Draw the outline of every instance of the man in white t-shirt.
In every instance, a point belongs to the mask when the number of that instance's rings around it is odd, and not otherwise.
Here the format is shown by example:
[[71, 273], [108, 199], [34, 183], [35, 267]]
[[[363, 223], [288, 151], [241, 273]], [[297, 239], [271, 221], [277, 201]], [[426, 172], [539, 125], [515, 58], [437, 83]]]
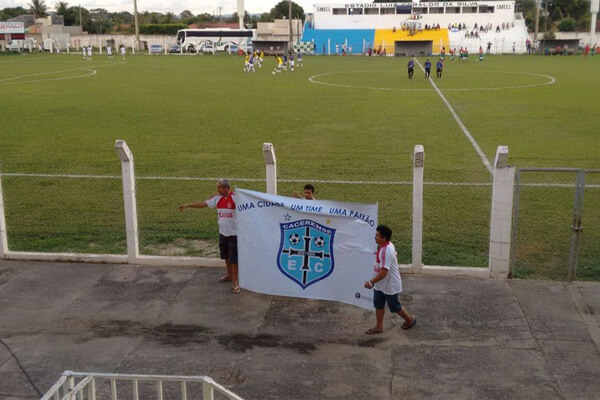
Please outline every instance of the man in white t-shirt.
[[235, 216], [235, 194], [231, 189], [228, 180], [220, 178], [217, 182], [217, 188], [218, 194], [204, 201], [196, 203], [192, 203], [179, 206], [179, 210], [182, 211], [187, 208], [201, 208], [208, 207], [217, 209], [219, 232], [219, 246], [221, 259], [225, 260], [227, 268], [227, 274], [219, 278], [219, 282], [232, 281], [232, 292], [236, 294], [240, 293], [238, 274], [237, 232], [237, 228]]
[[376, 274], [371, 280], [365, 282], [364, 287], [368, 289], [374, 288], [374, 306], [376, 313], [376, 326], [367, 330], [365, 334], [375, 334], [383, 332], [383, 323], [386, 301], [391, 312], [395, 312], [402, 317], [405, 321], [401, 328], [404, 329], [409, 329], [417, 324], [417, 320], [407, 312], [405, 308], [401, 305], [398, 299], [398, 295], [402, 290], [402, 284], [395, 247], [390, 241], [392, 234], [391, 229], [384, 225], [379, 225], [376, 229], [375, 240], [379, 247], [376, 256], [376, 265], [373, 267]]
[[112, 51], [112, 47], [111, 45], [107, 45], [106, 51], [107, 49], [107, 55], [109, 59], [112, 59], [113, 57]]

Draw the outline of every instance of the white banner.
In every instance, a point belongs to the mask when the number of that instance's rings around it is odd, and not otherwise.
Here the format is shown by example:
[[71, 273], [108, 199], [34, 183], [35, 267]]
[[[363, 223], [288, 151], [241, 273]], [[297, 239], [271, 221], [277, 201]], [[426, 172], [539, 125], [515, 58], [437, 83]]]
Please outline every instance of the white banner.
[[237, 188], [236, 192], [236, 215], [238, 238], [240, 287], [264, 294], [338, 301], [373, 310], [372, 291], [363, 287], [364, 283], [373, 276], [376, 246], [374, 239], [378, 216], [378, 204], [367, 204], [301, 199], [273, 195]]
[[0, 34], [11, 33], [25, 33], [24, 24], [23, 22], [0, 22]]

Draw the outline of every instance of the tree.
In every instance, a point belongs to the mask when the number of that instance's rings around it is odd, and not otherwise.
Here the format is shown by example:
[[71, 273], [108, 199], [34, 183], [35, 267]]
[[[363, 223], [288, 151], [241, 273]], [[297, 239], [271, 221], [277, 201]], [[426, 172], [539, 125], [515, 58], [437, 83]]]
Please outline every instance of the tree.
[[553, 21], [559, 21], [565, 18], [571, 17], [576, 20], [580, 19], [589, 11], [590, 7], [590, 0], [545, 0], [550, 1], [548, 5], [548, 10]]
[[189, 10], [185, 10], [180, 13], [180, 18], [183, 19], [187, 19], [192, 18], [194, 17], [193, 13]]
[[167, 12], [164, 17], [163, 22], [163, 23], [167, 24], [171, 24], [175, 22], [175, 17], [174, 13], [170, 12]]
[[47, 5], [46, 5], [44, 0], [32, 0], [30, 1], [32, 2], [27, 5], [30, 7], [30, 11], [34, 16], [36, 18], [42, 17], [47, 15], [46, 11], [47, 9]]
[[[68, 8], [63, 15], [64, 23], [65, 26], [76, 26], [80, 25], [80, 6], [74, 6]], [[84, 22], [89, 18], [89, 11], [81, 6], [81, 12], [82, 18]]]
[[203, 22], [214, 22], [214, 19], [212, 15], [208, 13], [202, 13], [204, 14], [199, 14], [197, 17], [198, 21]]
[[270, 13], [265, 13], [267, 12], [260, 14], [260, 18], [258, 22], [273, 22], [273, 18]]
[[571, 32], [575, 31], [577, 27], [577, 23], [575, 19], [573, 18], [567, 17], [560, 21], [558, 25], [558, 30], [562, 32]]
[[[272, 18], [275, 19], [288, 18], [289, 14], [289, 1], [283, 0], [278, 3], [272, 8], [270, 13]], [[302, 7], [296, 3], [292, 1], [292, 18], [304, 20], [305, 16], [304, 11]]]
[[64, 16], [68, 9], [68, 3], [66, 2], [61, 2], [63, 1], [55, 3], [55, 8], [56, 12], [58, 15], [62, 15]]
[[6, 20], [14, 18], [20, 15], [27, 14], [27, 10], [22, 7], [15, 7], [13, 8], [5, 8], [1, 10], [0, 11], [0, 20]]

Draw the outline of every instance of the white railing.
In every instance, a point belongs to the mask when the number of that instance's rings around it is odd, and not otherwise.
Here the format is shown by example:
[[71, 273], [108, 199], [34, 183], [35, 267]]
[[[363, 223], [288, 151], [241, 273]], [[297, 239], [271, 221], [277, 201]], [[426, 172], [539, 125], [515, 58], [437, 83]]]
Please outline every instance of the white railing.
[[[155, 385], [156, 398], [160, 400], [164, 399], [163, 383], [180, 383], [180, 399], [188, 400], [188, 385], [201, 385], [202, 393], [201, 400], [214, 400], [215, 392], [219, 393], [221, 398], [225, 398], [229, 400], [243, 400], [242, 398], [217, 383], [208, 376], [177, 376], [155, 375], [119, 374], [110, 374], [79, 372], [65, 371], [61, 377], [40, 400], [97, 400], [97, 387], [101, 384], [110, 384], [110, 394], [108, 398], [112, 400], [125, 399], [140, 400], [140, 382], [149, 385]], [[117, 389], [125, 383], [130, 383], [131, 391], [127, 393], [132, 397], [126, 397]], [[168, 399], [174, 399], [171, 393]]]
[[[511, 221], [508, 217], [512, 208], [512, 198], [508, 194], [514, 183], [514, 168], [507, 166], [508, 148], [500, 145], [497, 150], [496, 161], [492, 169], [494, 179], [493, 186], [492, 214], [490, 224], [490, 246], [489, 263], [488, 268], [428, 266], [422, 264], [423, 228], [423, 204], [424, 166], [424, 147], [418, 144], [414, 149], [413, 205], [412, 263], [401, 266], [403, 272], [409, 272], [443, 276], [454, 275], [481, 277], [508, 277], [510, 256], [510, 237]], [[2, 196], [2, 185], [0, 173], [0, 259], [15, 260], [117, 263], [148, 265], [201, 266], [214, 267], [223, 266], [222, 261], [216, 258], [142, 255], [139, 250], [136, 191], [133, 156], [125, 141], [116, 140], [115, 147], [121, 161], [127, 244], [127, 254], [48, 253], [15, 251], [9, 250]], [[263, 154], [266, 167], [266, 187], [268, 193], [277, 194], [277, 166], [274, 148], [271, 143], [263, 143]]]

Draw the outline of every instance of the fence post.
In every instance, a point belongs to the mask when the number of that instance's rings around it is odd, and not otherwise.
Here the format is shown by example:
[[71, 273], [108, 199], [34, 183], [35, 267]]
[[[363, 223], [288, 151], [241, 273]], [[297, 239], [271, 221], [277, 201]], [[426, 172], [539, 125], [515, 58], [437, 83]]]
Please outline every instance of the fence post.
[[414, 149], [413, 165], [413, 204], [412, 208], [413, 216], [412, 261], [412, 267], [420, 270], [422, 266], [422, 250], [423, 228], [423, 189], [424, 167], [424, 147], [421, 145], [416, 145]]
[[268, 194], [277, 194], [277, 173], [275, 152], [272, 143], [263, 143], [263, 154], [265, 162], [266, 168], [266, 189]]
[[6, 226], [5, 216], [4, 209], [4, 204], [2, 188], [2, 184], [1, 175], [0, 176], [0, 259], [4, 259], [8, 253], [8, 246]]
[[124, 203], [126, 224], [127, 248], [128, 258], [130, 262], [135, 262], [139, 255], [138, 229], [137, 218], [136, 199], [135, 180], [133, 156], [125, 141], [118, 139], [115, 143], [115, 148], [121, 161], [123, 186]]
[[204, 381], [202, 383], [203, 396], [202, 399], [205, 400], [214, 400], [214, 391], [213, 387], [210, 382]]
[[492, 202], [490, 229], [489, 256], [489, 262], [490, 276], [496, 278], [507, 278], [509, 274], [510, 258], [511, 233], [515, 168], [507, 165], [508, 157], [508, 146], [498, 146], [494, 163]]
[[585, 184], [585, 173], [583, 170], [579, 170], [577, 174], [575, 192], [575, 197], [573, 210], [571, 242], [570, 251], [568, 280], [571, 281], [575, 280], [578, 261], [580, 240], [583, 228], [582, 222], [583, 204], [583, 200]]

